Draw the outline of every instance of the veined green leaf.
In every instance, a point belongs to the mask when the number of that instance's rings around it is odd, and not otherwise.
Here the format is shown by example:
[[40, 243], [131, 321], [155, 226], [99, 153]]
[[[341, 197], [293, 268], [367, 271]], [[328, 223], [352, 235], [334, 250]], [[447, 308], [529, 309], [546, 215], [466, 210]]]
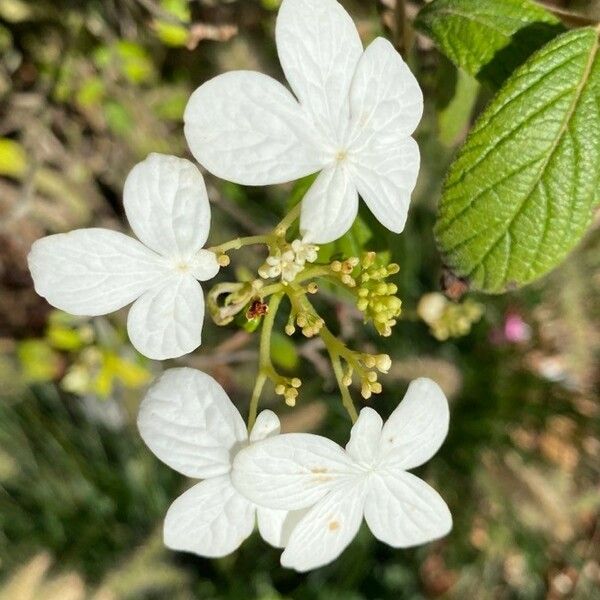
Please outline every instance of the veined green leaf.
[[497, 87], [534, 52], [564, 30], [560, 21], [547, 11], [529, 0], [435, 0], [423, 8], [416, 19], [415, 26], [434, 41], [443, 53], [458, 66], [479, 79]]
[[580, 239], [591, 221], [593, 209], [598, 197], [597, 188], [600, 165], [600, 70], [598, 29], [584, 28], [560, 36], [537, 53], [512, 75], [477, 122], [450, 169], [443, 191], [439, 216], [435, 231], [439, 246], [449, 267], [459, 276], [466, 277], [474, 288], [491, 293], [499, 293], [525, 284], [541, 276], [558, 264]]

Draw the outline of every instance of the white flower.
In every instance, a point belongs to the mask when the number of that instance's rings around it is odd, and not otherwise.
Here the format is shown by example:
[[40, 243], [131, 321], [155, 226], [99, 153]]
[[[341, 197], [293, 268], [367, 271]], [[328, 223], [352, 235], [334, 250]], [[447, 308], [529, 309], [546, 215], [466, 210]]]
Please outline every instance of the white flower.
[[399, 234], [404, 228], [411, 194], [416, 182], [420, 162], [419, 149], [411, 135], [422, 117], [423, 99], [418, 83], [400, 56], [386, 39], [378, 38], [364, 51], [357, 31], [350, 17], [336, 0], [283, 0], [276, 25], [277, 48], [283, 70], [296, 97], [274, 79], [256, 72], [236, 71], [221, 75], [205, 83], [192, 94], [184, 115], [186, 139], [194, 156], [207, 170], [222, 178], [246, 185], [262, 185], [286, 182], [320, 171], [320, 175], [303, 199], [300, 226], [308, 241], [324, 243], [337, 239], [349, 229], [357, 214], [359, 194], [383, 226]]
[[350, 440], [345, 450], [327, 438], [310, 434], [285, 434], [254, 445], [240, 452], [234, 462], [232, 480], [237, 489], [259, 505], [275, 509], [296, 510], [311, 507], [294, 528], [281, 558], [283, 566], [305, 571], [327, 564], [338, 556], [354, 538], [364, 517], [372, 533], [380, 540], [394, 547], [408, 547], [431, 541], [447, 534], [453, 525], [448, 507], [438, 493], [422, 480], [407, 472], [429, 460], [439, 448], [447, 434], [449, 418], [448, 404], [442, 390], [430, 379], [419, 379], [412, 382], [405, 397], [384, 425], [380, 416], [372, 408], [363, 408], [352, 430]]
[[205, 185], [199, 170], [188, 160], [152, 153], [147, 159], [134, 167], [128, 176], [124, 189], [124, 206], [131, 228], [140, 241], [116, 231], [98, 228], [82, 229], [46, 237], [33, 244], [28, 260], [37, 293], [44, 297], [54, 306], [75, 315], [97, 316], [112, 312], [134, 302], [128, 316], [127, 328], [133, 345], [143, 354], [154, 359], [174, 358], [190, 352], [200, 345], [204, 313], [204, 298], [199, 282], [213, 278], [219, 269], [215, 254], [202, 248], [206, 241], [210, 226], [210, 208]]
[[282, 281], [287, 282], [293, 281], [298, 273], [302, 271], [303, 265], [299, 265], [296, 261], [295, 253], [291, 250], [287, 250], [279, 254], [267, 257], [264, 272], [270, 278], [281, 276]]
[[281, 276], [283, 282], [292, 282], [296, 277], [304, 268], [307, 262], [311, 263], [317, 260], [318, 254], [318, 246], [306, 243], [300, 240], [296, 239], [284, 250], [277, 250], [276, 254], [268, 256], [265, 262], [259, 269], [259, 275], [265, 279], [273, 278]]
[[317, 260], [319, 247], [313, 244], [310, 244], [296, 238], [291, 244], [291, 248], [295, 254], [295, 262], [304, 268], [306, 262], [311, 263], [315, 262]]
[[241, 416], [221, 386], [211, 376], [190, 368], [168, 369], [148, 392], [141, 405], [138, 417], [138, 427], [143, 440], [158, 458], [172, 468], [188, 477], [204, 480], [189, 489], [173, 502], [166, 515], [164, 526], [164, 542], [171, 549], [192, 552], [205, 557], [222, 557], [236, 550], [253, 531], [257, 514], [259, 531], [265, 540], [276, 547], [283, 547], [299, 513], [259, 508], [240, 494], [232, 485], [230, 475], [231, 465], [236, 452], [247, 445], [279, 433], [280, 426], [278, 418], [272, 411], [266, 410], [260, 413], [249, 437]]

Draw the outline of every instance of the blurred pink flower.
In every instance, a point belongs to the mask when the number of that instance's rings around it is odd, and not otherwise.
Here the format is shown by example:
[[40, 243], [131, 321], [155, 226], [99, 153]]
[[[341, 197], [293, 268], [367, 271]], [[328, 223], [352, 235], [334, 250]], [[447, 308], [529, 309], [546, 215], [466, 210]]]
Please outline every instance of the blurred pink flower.
[[492, 330], [490, 336], [490, 340], [494, 345], [509, 344], [517, 344], [526, 342], [531, 339], [531, 328], [524, 320], [518, 312], [510, 311], [506, 313], [503, 325]]

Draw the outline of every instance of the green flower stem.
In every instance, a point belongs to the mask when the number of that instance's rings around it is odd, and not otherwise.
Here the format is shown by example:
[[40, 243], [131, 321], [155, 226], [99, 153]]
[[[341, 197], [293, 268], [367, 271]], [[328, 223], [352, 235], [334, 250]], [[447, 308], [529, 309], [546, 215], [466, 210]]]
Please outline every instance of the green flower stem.
[[[363, 371], [362, 366], [356, 357], [356, 353], [351, 350], [330, 331], [324, 324], [319, 333], [319, 335], [323, 341], [330, 357], [334, 373], [341, 393], [343, 405], [350, 417], [353, 423], [357, 421], [358, 415], [347, 386], [344, 383], [344, 376], [342, 364], [340, 359], [342, 358], [349, 364], [359, 372]], [[303, 310], [312, 314], [318, 318], [318, 314], [308, 299], [304, 294], [300, 295], [297, 293], [294, 295], [290, 295], [290, 300], [297, 311]]]
[[278, 238], [283, 238], [288, 229], [299, 216], [300, 212], [300, 204], [298, 204], [277, 224], [272, 233], [267, 234], [243, 237], [237, 238], [216, 246], [209, 247], [208, 250], [218, 254], [222, 254], [232, 250], [237, 250], [244, 246], [255, 245], [264, 245], [271, 246], [277, 243]]
[[327, 347], [335, 376], [342, 396], [342, 402], [344, 407], [348, 413], [353, 423], [355, 423], [358, 417], [358, 414], [355, 407], [347, 386], [344, 385], [343, 378], [343, 370], [339, 356], [331, 351], [329, 347]]
[[320, 335], [327, 348], [330, 353], [333, 351], [334, 353], [342, 358], [354, 369], [360, 374], [364, 373], [364, 369], [356, 355], [357, 353], [349, 348], [341, 341], [325, 326], [323, 326]]
[[283, 237], [289, 228], [293, 223], [300, 215], [301, 203], [297, 203], [291, 210], [280, 222], [274, 229], [275, 235]]
[[283, 283], [274, 283], [259, 289], [257, 293], [262, 299], [277, 293], [285, 291], [286, 287]]
[[214, 246], [207, 249], [217, 254], [222, 254], [230, 250], [237, 250], [244, 246], [261, 244], [268, 245], [272, 244], [274, 240], [274, 234], [267, 234], [263, 235], [260, 235], [236, 238], [220, 245]]
[[269, 308], [267, 313], [264, 318], [261, 333], [259, 355], [259, 370], [250, 402], [248, 422], [248, 430], [250, 431], [255, 423], [258, 409], [258, 405], [261, 393], [267, 378], [271, 377], [274, 371], [271, 361], [270, 352], [271, 338], [274, 322], [279, 306], [284, 294], [283, 291], [272, 295], [269, 304]]

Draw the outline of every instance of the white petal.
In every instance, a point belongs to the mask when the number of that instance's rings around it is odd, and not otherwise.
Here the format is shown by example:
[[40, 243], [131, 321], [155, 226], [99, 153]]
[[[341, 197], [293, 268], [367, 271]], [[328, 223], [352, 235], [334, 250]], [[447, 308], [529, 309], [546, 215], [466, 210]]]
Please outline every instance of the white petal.
[[216, 254], [211, 251], [201, 249], [193, 256], [189, 262], [189, 272], [196, 280], [205, 281], [211, 279], [216, 276], [220, 268], [218, 263]]
[[204, 297], [199, 283], [190, 276], [173, 275], [169, 280], [142, 295], [131, 307], [128, 318], [128, 331], [131, 342], [139, 352], [152, 359], [161, 360], [182, 356], [196, 349], [201, 343], [201, 337], [204, 315]]
[[412, 192], [416, 184], [420, 165], [420, 158], [419, 147], [413, 138], [403, 138], [392, 144], [376, 148], [368, 147], [356, 158], [356, 162], [352, 165], [351, 178], [360, 195], [379, 222], [388, 229], [399, 234], [404, 228], [406, 221]]
[[376, 411], [369, 407], [365, 407], [361, 411], [359, 416], [351, 431], [350, 440], [346, 446], [346, 450], [351, 457], [356, 461], [360, 462], [373, 463], [376, 459], [380, 450], [380, 441], [383, 422], [380, 416]]
[[309, 510], [294, 529], [281, 559], [281, 565], [302, 572], [324, 566], [337, 558], [357, 534], [363, 517], [365, 497], [364, 486], [360, 482], [342, 486], [328, 494]]
[[174, 501], [167, 513], [164, 525], [164, 539], [166, 546], [174, 550], [191, 552], [205, 557], [214, 558], [222, 557], [234, 552], [253, 531], [255, 520], [255, 508], [234, 489], [227, 474], [222, 476], [204, 481], [191, 488]]
[[130, 303], [167, 276], [167, 270], [160, 257], [132, 238], [121, 233], [105, 229], [92, 228], [76, 230], [68, 233], [52, 235], [38, 240], [33, 244], [28, 257], [29, 266], [37, 293], [47, 299], [50, 304], [71, 314], [93, 316], [107, 314]]
[[258, 73], [243, 71], [235, 71], [218, 76], [203, 84], [192, 94], [184, 114], [185, 134], [189, 147], [198, 162], [214, 175], [243, 185], [266, 185], [290, 181], [318, 171], [324, 163], [320, 152], [313, 146], [316, 134], [299, 105], [288, 90], [274, 79]]
[[329, 439], [311, 434], [293, 433], [275, 436], [251, 445], [241, 450], [235, 458], [232, 473], [232, 480], [237, 489], [246, 497], [261, 506], [274, 509], [293, 510], [304, 508], [313, 504], [337, 484], [353, 476], [357, 469], [342, 448]]
[[174, 368], [166, 371], [147, 393], [140, 406], [137, 422], [141, 437], [156, 456], [172, 468], [189, 477], [196, 478], [214, 477], [229, 472], [231, 465], [231, 455], [247, 438], [246, 428], [240, 414], [223, 389], [212, 377], [200, 371], [188, 368]]
[[258, 528], [262, 538], [271, 545], [278, 548], [284, 548], [287, 544], [293, 530], [298, 523], [307, 512], [307, 509], [292, 511], [279, 510], [257, 507], [257, 514]]
[[263, 410], [257, 417], [249, 437], [250, 442], [254, 442], [265, 439], [279, 434], [281, 427], [279, 419], [273, 411], [269, 410]]
[[154, 153], [133, 168], [127, 177], [124, 188], [124, 206], [131, 228], [139, 239], [147, 246], [163, 256], [177, 258], [190, 258], [205, 244], [210, 228], [210, 206], [204, 181], [198, 169], [190, 161], [173, 156]]
[[276, 35], [278, 54], [286, 77], [299, 100], [330, 140], [339, 142], [349, 115], [348, 93], [355, 70], [363, 50], [358, 33], [350, 16], [336, 0], [284, 0], [279, 11], [276, 29]]
[[383, 38], [376, 38], [365, 51], [361, 58], [355, 73], [350, 90], [351, 130], [352, 145], [358, 148], [366, 144], [373, 145], [385, 145], [401, 137], [409, 137], [416, 128], [422, 116], [423, 110], [423, 96], [419, 84], [402, 58], [389, 41]]
[[348, 176], [347, 170], [340, 166], [331, 166], [321, 172], [302, 200], [300, 227], [304, 240], [313, 243], [326, 243], [336, 240], [349, 230], [355, 220], [358, 210], [358, 196], [356, 188]]
[[407, 470], [417, 467], [427, 461], [437, 452], [447, 435], [449, 424], [449, 409], [447, 400], [441, 388], [432, 380], [425, 378], [418, 378], [411, 383], [403, 400], [390, 416], [383, 428], [381, 438], [381, 448], [385, 463], [389, 468]]
[[403, 472], [389, 473], [375, 474], [369, 479], [369, 491], [365, 506], [365, 517], [368, 525], [374, 535], [381, 541], [395, 547], [408, 547], [425, 543], [443, 537], [452, 529], [452, 517], [446, 504], [436, 491], [423, 481], [410, 473]]

